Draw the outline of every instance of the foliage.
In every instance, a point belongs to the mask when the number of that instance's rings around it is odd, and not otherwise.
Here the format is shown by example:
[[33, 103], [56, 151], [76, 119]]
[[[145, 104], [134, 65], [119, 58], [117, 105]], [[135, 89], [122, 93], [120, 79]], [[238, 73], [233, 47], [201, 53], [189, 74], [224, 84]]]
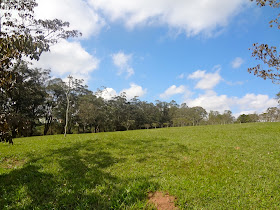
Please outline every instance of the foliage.
[[241, 115], [237, 118], [237, 122], [244, 123], [258, 122], [259, 118], [260, 117], [256, 114], [251, 114], [245, 115], [247, 114], [243, 114]]
[[66, 30], [65, 28], [69, 27], [69, 23], [57, 19], [51, 20], [34, 19], [34, 9], [37, 5], [36, 0], [17, 0], [13, 1], [5, 0], [0, 0], [0, 7], [2, 12], [0, 18], [0, 64], [1, 70], [10, 66], [14, 60], [20, 59], [24, 56], [33, 59], [38, 60], [43, 51], [48, 51], [50, 44], [56, 43], [58, 39], [63, 38], [65, 39], [70, 37], [74, 37], [81, 34], [75, 30]]
[[250, 123], [246, 124], [239, 124], [141, 130], [124, 132], [89, 134], [70, 135], [65, 139], [62, 135], [14, 139], [14, 148], [6, 144], [0, 144], [0, 209], [149, 209], [147, 202], [147, 193], [158, 191], [167, 192], [177, 198], [176, 204], [179, 209], [279, 209], [280, 191], [279, 184], [280, 180], [279, 171], [280, 144], [279, 139], [279, 123]]
[[[264, 65], [268, 67], [268, 69], [264, 69], [267, 67], [264, 67], [260, 64], [254, 67], [248, 69], [249, 73], [253, 73], [259, 77], [260, 77], [266, 80], [267, 79], [271, 79], [273, 83], [279, 83], [280, 79], [280, 72], [279, 74], [280, 66], [280, 56], [275, 46], [269, 46], [268, 44], [264, 44], [254, 43], [252, 48], [250, 49], [252, 52], [252, 57], [255, 57], [257, 61], [258, 60], [263, 61]], [[279, 9], [280, 4], [279, 0], [256, 0], [257, 4], [261, 7], [268, 5], [273, 8]], [[275, 19], [270, 21], [269, 23], [272, 28], [274, 24], [279, 30], [280, 28], [280, 24], [279, 20], [280, 14]], [[253, 1], [255, 0], [250, 0]]]
[[0, 110], [1, 114], [10, 127], [8, 130], [12, 133], [13, 137], [16, 137], [17, 133], [21, 136], [29, 136], [33, 134], [33, 131], [36, 120], [37, 122], [44, 112], [43, 105], [45, 101], [47, 94], [45, 88], [45, 83], [49, 77], [49, 71], [45, 70], [37, 69], [32, 69], [28, 67], [26, 63], [22, 62], [18, 63], [8, 70], [14, 75], [16, 75], [14, 84], [12, 88], [0, 88], [0, 96]]

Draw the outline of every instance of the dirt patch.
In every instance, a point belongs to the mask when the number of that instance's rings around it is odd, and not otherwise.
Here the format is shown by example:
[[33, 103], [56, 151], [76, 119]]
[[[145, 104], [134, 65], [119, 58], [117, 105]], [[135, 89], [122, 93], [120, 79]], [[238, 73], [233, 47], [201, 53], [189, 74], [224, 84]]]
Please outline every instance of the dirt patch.
[[178, 209], [175, 205], [176, 198], [175, 197], [168, 194], [169, 193], [157, 192], [152, 192], [154, 193], [149, 193], [148, 197], [149, 201], [148, 201], [149, 203], [154, 205], [157, 209], [158, 210], [178, 210]]

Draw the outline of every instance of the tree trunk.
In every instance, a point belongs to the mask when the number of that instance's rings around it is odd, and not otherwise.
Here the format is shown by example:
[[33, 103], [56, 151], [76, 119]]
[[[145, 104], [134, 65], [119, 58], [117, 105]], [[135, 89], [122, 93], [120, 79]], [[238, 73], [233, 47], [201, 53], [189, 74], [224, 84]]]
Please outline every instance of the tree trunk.
[[30, 124], [30, 136], [34, 135], [33, 134], [33, 131], [34, 123], [31, 119]]
[[70, 102], [69, 97], [71, 81], [70, 75], [69, 77], [69, 84], [68, 89], [66, 93], [67, 102], [66, 115], [65, 120], [66, 118], [64, 132], [64, 137], [66, 137], [68, 122], [68, 115]]
[[52, 120], [52, 116], [46, 116], [46, 121], [44, 129], [44, 135], [47, 135], [47, 133], [50, 127]]
[[65, 120], [66, 118], [65, 122], [64, 135], [65, 138], [66, 136], [68, 123], [68, 119], [69, 105], [69, 94], [67, 93], [66, 97], [67, 95], [67, 102], [66, 115]]

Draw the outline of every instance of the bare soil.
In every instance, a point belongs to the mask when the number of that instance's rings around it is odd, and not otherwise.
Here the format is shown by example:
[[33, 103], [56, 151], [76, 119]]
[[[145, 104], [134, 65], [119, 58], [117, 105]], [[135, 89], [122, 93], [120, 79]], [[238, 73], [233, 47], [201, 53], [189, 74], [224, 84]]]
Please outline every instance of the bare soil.
[[157, 209], [158, 210], [178, 210], [178, 209], [175, 205], [176, 198], [175, 197], [168, 194], [169, 193], [159, 192], [152, 192], [154, 193], [149, 193], [148, 197], [149, 201], [148, 202], [154, 205]]

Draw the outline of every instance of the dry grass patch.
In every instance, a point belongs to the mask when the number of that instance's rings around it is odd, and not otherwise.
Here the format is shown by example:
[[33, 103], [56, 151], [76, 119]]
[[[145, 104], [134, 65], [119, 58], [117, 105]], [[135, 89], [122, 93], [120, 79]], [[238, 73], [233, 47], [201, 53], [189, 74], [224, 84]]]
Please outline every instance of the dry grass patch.
[[13, 169], [18, 168], [22, 166], [23, 166], [26, 161], [26, 159], [23, 159], [19, 160], [16, 158], [5, 158], [1, 160], [0, 165], [2, 168], [7, 169]]

